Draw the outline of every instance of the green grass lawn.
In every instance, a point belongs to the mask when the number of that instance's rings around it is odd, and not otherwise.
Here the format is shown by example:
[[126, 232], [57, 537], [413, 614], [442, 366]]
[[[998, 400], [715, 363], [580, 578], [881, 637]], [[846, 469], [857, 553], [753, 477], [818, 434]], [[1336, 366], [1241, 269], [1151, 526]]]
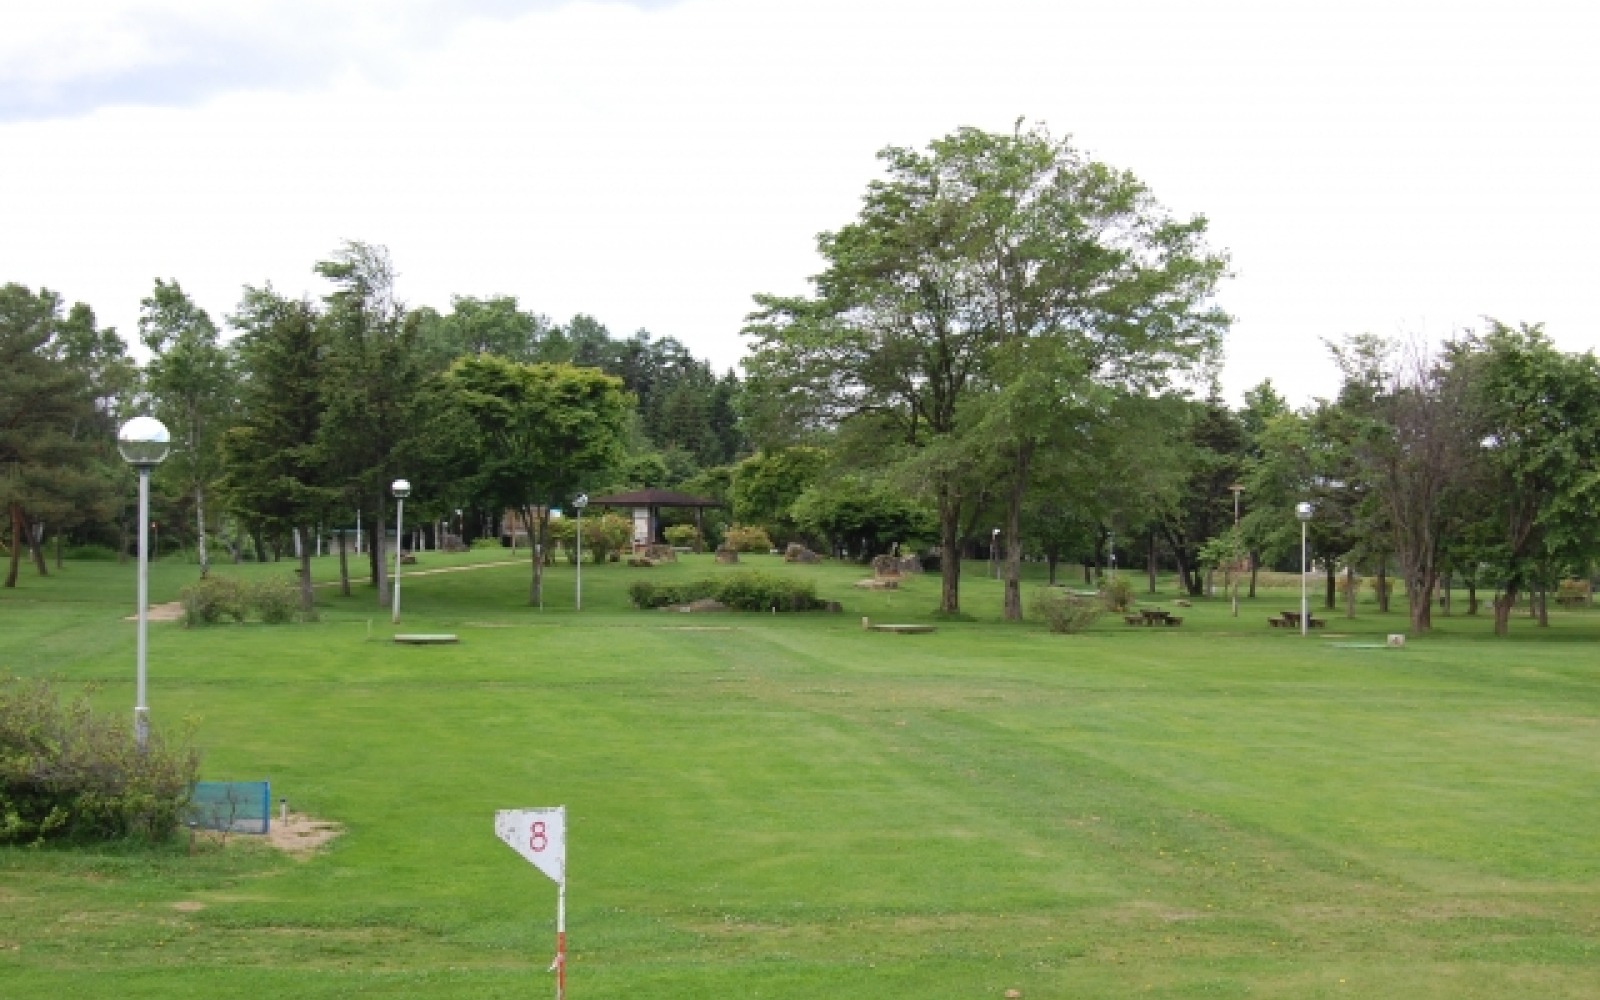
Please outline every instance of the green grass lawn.
[[[1077, 637], [999, 621], [1000, 587], [975, 563], [964, 580], [964, 619], [917, 637], [863, 632], [859, 620], [930, 622], [938, 578], [913, 578], [898, 592], [855, 591], [860, 567], [789, 567], [763, 556], [748, 565], [811, 576], [845, 614], [691, 615], [626, 609], [631, 580], [730, 571], [697, 557], [654, 570], [585, 566], [583, 613], [574, 613], [572, 567], [552, 567], [545, 610], [527, 608], [528, 564], [406, 577], [401, 631], [458, 632], [459, 646], [399, 647], [369, 588], [318, 590], [323, 620], [298, 626], [151, 627], [149, 704], [158, 727], [194, 725], [208, 778], [268, 779], [293, 808], [344, 824], [347, 833], [310, 861], [288, 859], [243, 836], [220, 848], [0, 849], [0, 997], [527, 997], [549, 989], [556, 889], [492, 835], [495, 809], [565, 804], [569, 811], [570, 994], [575, 997], [762, 998], [1108, 997], [1597, 997], [1600, 987], [1600, 612], [1553, 612], [1549, 630], [1518, 617], [1511, 640], [1494, 640], [1487, 615], [1437, 617], [1438, 631], [1399, 650], [1340, 647], [1404, 630], [1404, 614], [1326, 612], [1327, 635], [1269, 630], [1265, 617], [1298, 604], [1298, 592], [1268, 592], [1233, 619], [1224, 601], [1196, 601], [1179, 629], [1128, 628], [1114, 615]], [[106, 709], [130, 711], [133, 685], [132, 566], [69, 562], [63, 572], [0, 594], [0, 671], [94, 683]], [[195, 569], [173, 560], [152, 567], [152, 600], [174, 600]], [[422, 557], [416, 571], [505, 558], [492, 552]], [[219, 572], [287, 574], [287, 564], [220, 568]], [[323, 558], [316, 579], [335, 579], [336, 562]], [[1171, 590], [1149, 601], [1176, 611]]]

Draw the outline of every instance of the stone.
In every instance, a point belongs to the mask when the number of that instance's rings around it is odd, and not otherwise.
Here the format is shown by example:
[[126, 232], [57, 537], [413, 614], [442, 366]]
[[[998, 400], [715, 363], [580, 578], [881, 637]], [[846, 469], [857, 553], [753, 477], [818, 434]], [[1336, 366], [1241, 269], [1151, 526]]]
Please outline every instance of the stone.
[[899, 586], [899, 577], [887, 578], [875, 577], [857, 581], [854, 585], [858, 589], [881, 590], [897, 590]]
[[875, 578], [880, 580], [897, 579], [901, 574], [901, 561], [898, 557], [891, 555], [880, 555], [873, 558], [871, 565]]
[[785, 552], [784, 557], [786, 562], [809, 564], [820, 563], [822, 557], [798, 542], [790, 543]]
[[720, 564], [735, 564], [739, 563], [739, 555], [737, 550], [728, 548], [718, 548], [715, 553], [715, 561]]

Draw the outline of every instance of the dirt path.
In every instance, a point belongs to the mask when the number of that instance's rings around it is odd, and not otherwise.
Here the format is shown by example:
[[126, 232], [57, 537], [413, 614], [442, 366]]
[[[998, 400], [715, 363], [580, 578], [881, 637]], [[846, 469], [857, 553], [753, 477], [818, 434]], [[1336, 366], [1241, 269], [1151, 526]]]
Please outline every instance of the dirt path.
[[[408, 579], [413, 577], [508, 566], [527, 565], [531, 560], [531, 556], [529, 560], [506, 560], [484, 563], [428, 569], [407, 570], [403, 575]], [[185, 616], [183, 601], [177, 601], [150, 606], [147, 612], [147, 620], [159, 622], [182, 621]], [[339, 586], [340, 580], [313, 583], [313, 588], [323, 588]], [[137, 621], [137, 614], [124, 617], [124, 621]]]

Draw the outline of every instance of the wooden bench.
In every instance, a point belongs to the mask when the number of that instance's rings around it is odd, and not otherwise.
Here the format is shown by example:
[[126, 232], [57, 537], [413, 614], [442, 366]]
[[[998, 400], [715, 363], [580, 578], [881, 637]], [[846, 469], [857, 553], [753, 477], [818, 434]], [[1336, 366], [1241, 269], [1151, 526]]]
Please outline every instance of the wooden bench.
[[1138, 614], [1124, 615], [1125, 623], [1130, 626], [1141, 626], [1145, 624], [1144, 616]]

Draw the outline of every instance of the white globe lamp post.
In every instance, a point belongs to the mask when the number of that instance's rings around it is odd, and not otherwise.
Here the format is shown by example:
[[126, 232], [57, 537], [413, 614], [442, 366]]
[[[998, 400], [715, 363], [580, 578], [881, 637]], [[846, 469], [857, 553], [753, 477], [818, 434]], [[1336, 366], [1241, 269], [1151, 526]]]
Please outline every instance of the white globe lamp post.
[[134, 711], [134, 729], [137, 746], [142, 750], [147, 747], [149, 731], [146, 678], [147, 674], [148, 587], [149, 537], [149, 483], [152, 470], [166, 458], [170, 449], [170, 434], [160, 421], [150, 417], [136, 417], [124, 424], [118, 433], [118, 448], [123, 459], [137, 470], [139, 478], [139, 550], [137, 584], [136, 701]]
[[396, 531], [396, 543], [395, 547], [391, 620], [393, 624], [399, 624], [401, 609], [401, 557], [403, 546], [403, 512], [404, 500], [410, 495], [411, 487], [406, 479], [395, 479], [391, 485], [391, 491], [397, 502]]
[[1306, 577], [1307, 569], [1307, 526], [1313, 515], [1313, 505], [1308, 502], [1299, 502], [1296, 507], [1296, 515], [1302, 525], [1301, 568], [1301, 599], [1300, 616], [1302, 637], [1308, 635], [1309, 621]]

